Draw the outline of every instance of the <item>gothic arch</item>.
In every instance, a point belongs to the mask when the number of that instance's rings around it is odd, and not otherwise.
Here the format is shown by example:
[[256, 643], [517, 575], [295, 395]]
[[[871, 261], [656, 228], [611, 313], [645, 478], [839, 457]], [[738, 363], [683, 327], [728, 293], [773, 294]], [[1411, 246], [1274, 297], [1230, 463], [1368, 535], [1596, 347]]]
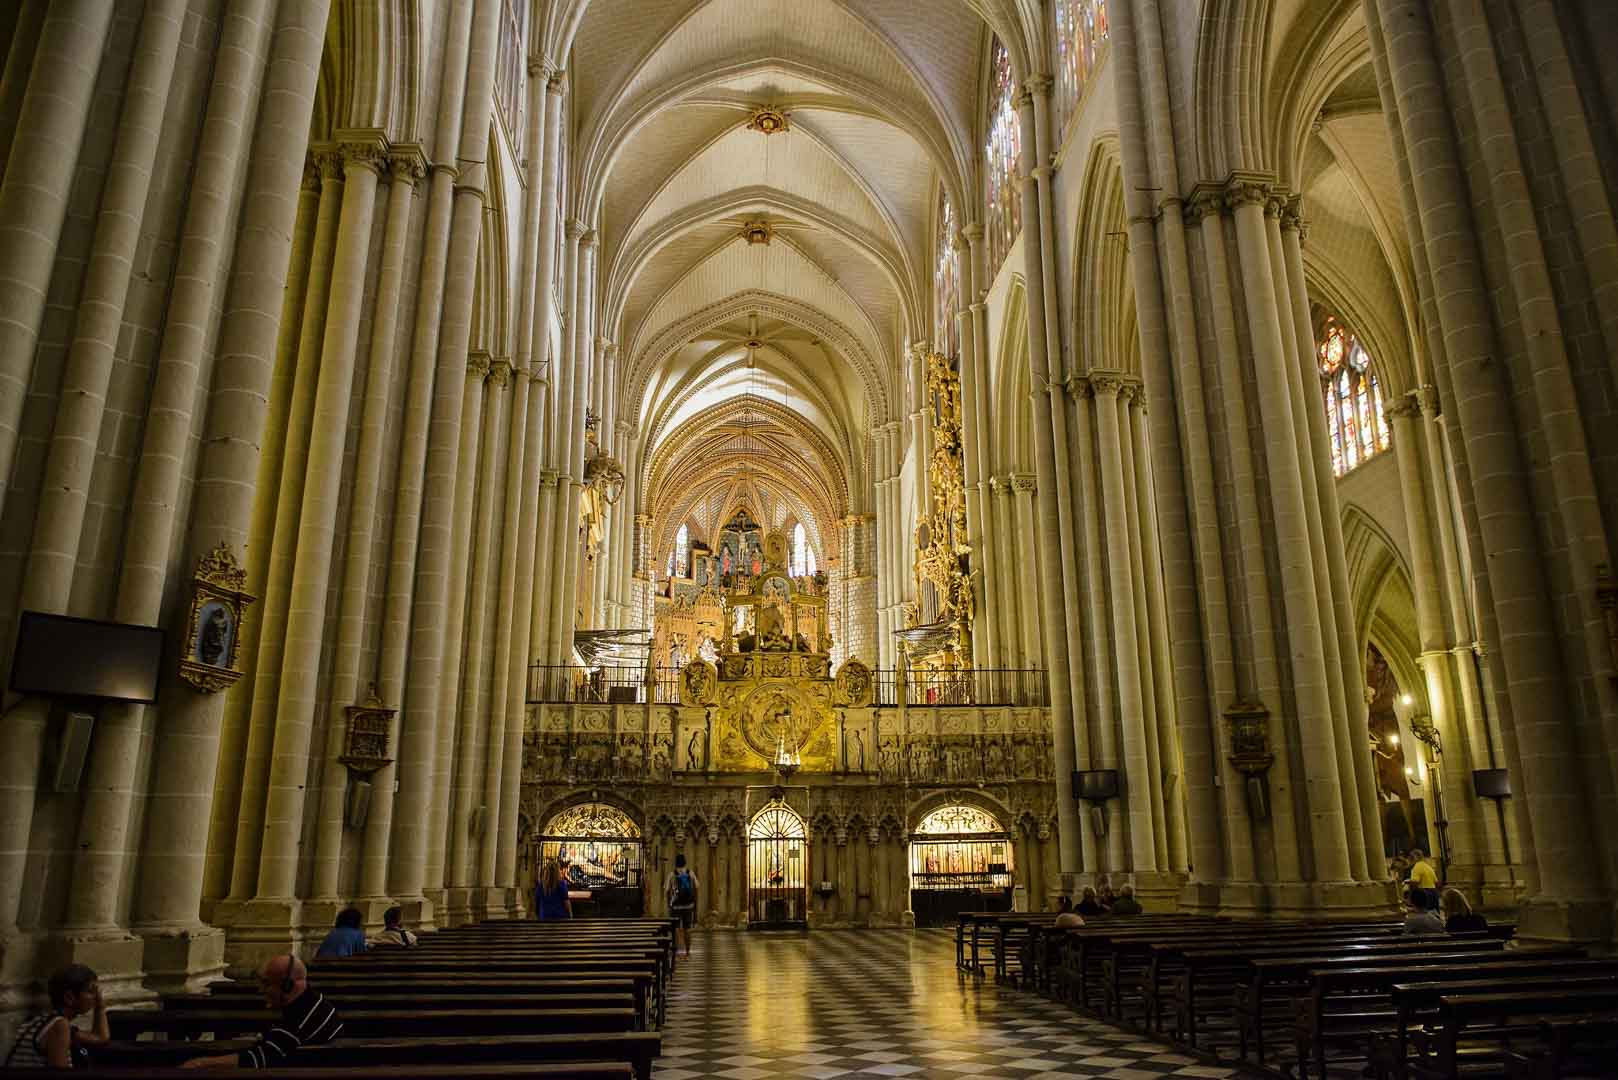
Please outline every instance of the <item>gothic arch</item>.
[[939, 808], [950, 805], [963, 805], [978, 808], [994, 817], [1008, 833], [1014, 831], [1018, 813], [1007, 803], [990, 791], [973, 789], [945, 789], [930, 792], [915, 799], [908, 804], [905, 811], [905, 832], [913, 832], [926, 815]]

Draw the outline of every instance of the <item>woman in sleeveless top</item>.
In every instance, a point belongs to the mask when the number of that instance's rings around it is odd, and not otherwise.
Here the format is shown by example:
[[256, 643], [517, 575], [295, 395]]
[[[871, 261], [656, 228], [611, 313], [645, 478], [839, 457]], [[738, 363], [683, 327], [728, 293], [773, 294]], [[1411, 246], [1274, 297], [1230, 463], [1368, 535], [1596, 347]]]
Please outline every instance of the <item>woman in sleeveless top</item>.
[[[85, 965], [73, 964], [58, 970], [47, 983], [53, 1010], [35, 1016], [24, 1022], [2, 1065], [7, 1068], [72, 1068], [89, 1066], [89, 1046], [106, 1042], [110, 1036], [106, 1012], [95, 972]], [[82, 1031], [74, 1026], [73, 1019], [86, 1013], [93, 1013], [92, 1031]]]

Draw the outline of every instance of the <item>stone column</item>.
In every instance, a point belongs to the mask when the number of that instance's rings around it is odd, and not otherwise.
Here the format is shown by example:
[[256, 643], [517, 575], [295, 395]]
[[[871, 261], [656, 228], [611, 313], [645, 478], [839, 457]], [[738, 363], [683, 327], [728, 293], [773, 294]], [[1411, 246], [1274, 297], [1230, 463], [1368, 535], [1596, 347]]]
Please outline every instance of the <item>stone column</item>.
[[1502, 366], [1472, 363], [1468, 358], [1498, 355], [1474, 222], [1446, 100], [1445, 79], [1435, 55], [1427, 8], [1410, 0], [1367, 0], [1365, 7], [1374, 53], [1384, 48], [1413, 184], [1410, 193], [1418, 214], [1438, 312], [1447, 353], [1436, 365], [1467, 363], [1468, 380], [1454, 384], [1458, 431], [1472, 475], [1480, 480], [1472, 488], [1482, 540], [1489, 559], [1488, 579], [1499, 621], [1511, 630], [1500, 642], [1501, 662], [1521, 756], [1521, 787], [1535, 834], [1534, 857], [1541, 891], [1523, 908], [1523, 931], [1546, 937], [1580, 936], [1583, 922], [1607, 917], [1595, 896], [1601, 875], [1580, 823], [1582, 796], [1577, 774], [1570, 775], [1566, 764], [1576, 759], [1555, 623], [1545, 599], [1549, 595], [1527, 473], [1518, 439], [1510, 384]]
[[[455, 189], [430, 427], [405, 710], [408, 724], [427, 738], [413, 749], [422, 756], [406, 756], [402, 746], [399, 770], [402, 811], [396, 822], [389, 880], [398, 901], [413, 904], [422, 900], [436, 756], [439, 691], [452, 574], [455, 495], [460, 454], [459, 425], [465, 395], [463, 380], [471, 327], [471, 309], [486, 198], [488, 133], [500, 8], [496, 0], [476, 0], [457, 161], [461, 167]], [[423, 902], [421, 922], [431, 921], [431, 907]]]
[[[984, 616], [993, 609], [990, 598], [992, 564], [988, 560], [984, 540], [984, 502], [982, 480], [987, 447], [978, 438], [981, 414], [993, 404], [979, 394], [979, 365], [988, 363], [988, 357], [979, 357], [972, 328], [970, 308], [964, 303], [956, 313], [957, 331], [960, 344], [959, 365], [962, 396], [962, 441], [968, 541], [972, 548], [971, 565], [980, 571], [972, 585], [975, 615], [972, 626], [974, 665], [980, 668], [1000, 666], [1000, 642], [996, 639], [994, 621]], [[950, 239], [963, 299], [973, 295], [972, 267], [966, 238], [958, 233]]]
[[[1081, 753], [1088, 762], [1090, 749], [1078, 740], [1083, 697], [1082, 676], [1069, 649], [1078, 636], [1077, 586], [1067, 568], [1076, 565], [1066, 455], [1057, 453], [1057, 444], [1066, 445], [1065, 408], [1051, 398], [1061, 393], [1060, 383], [1052, 383], [1045, 324], [1047, 315], [1039, 228], [1027, 228], [1023, 234], [1027, 274], [1031, 376], [1034, 390], [1036, 466], [1040, 481], [1042, 546], [1057, 556], [1064, 572], [1045, 575], [1042, 594], [1053, 721], [1056, 795], [1060, 819], [1061, 871], [1065, 877], [1095, 864], [1092, 850], [1081, 839], [1071, 777]], [[1034, 171], [1038, 166], [1031, 140], [1024, 148], [1022, 199], [1037, 209], [1039, 197]], [[1033, 103], [1026, 93], [1021, 102], [1023, 130], [1034, 130]]]
[[[114, 8], [103, 0], [56, 0], [46, 13], [0, 189], [0, 249], [7, 253], [0, 270], [0, 392], [0, 505], [8, 492], [22, 417], [58, 246]], [[0, 927], [10, 924], [16, 914], [10, 886], [0, 893]], [[0, 832], [0, 860], [23, 846]], [[37, 739], [34, 723], [8, 725], [23, 738]], [[24, 838], [30, 818], [7, 809], [5, 821], [22, 823]], [[31, 754], [21, 763], [31, 770], [35, 760]], [[19, 807], [26, 795], [19, 789]]]
[[[447, 783], [448, 762], [456, 759], [452, 835], [450, 839], [450, 884], [455, 887], [474, 884], [476, 876], [467, 864], [474, 839], [460, 823], [470, 820], [481, 798], [481, 733], [477, 728], [478, 718], [473, 710], [460, 711], [463, 676], [462, 636], [465, 625], [465, 601], [468, 553], [471, 544], [472, 522], [481, 474], [479, 436], [485, 453], [494, 453], [492, 426], [485, 431], [482, 421], [485, 388], [492, 366], [486, 355], [475, 354], [468, 359], [460, 427], [461, 440], [454, 515], [455, 528], [443, 669], [438, 687], [441, 724], [437, 746], [442, 764], [433, 784]], [[466, 921], [469, 913], [457, 909], [447, 913], [451, 922]], [[471, 657], [465, 655], [468, 699], [472, 693], [470, 678]], [[486, 807], [482, 816], [485, 836], [491, 830]], [[437, 839], [429, 836], [429, 846]], [[452, 737], [446, 727], [456, 732]]]
[[[403, 703], [407, 660], [412, 654], [412, 618], [416, 603], [416, 585], [426, 468], [434, 407], [439, 345], [458, 170], [452, 163], [462, 129], [474, 5], [463, 3], [449, 7], [439, 89], [425, 235], [422, 245], [403, 428], [400, 445], [378, 682], [383, 702]], [[417, 710], [400, 708], [395, 782], [378, 789], [369, 814], [361, 870], [361, 895], [372, 896], [386, 894], [393, 850], [394, 788], [404, 788], [408, 762], [429, 762], [436, 749], [436, 702], [425, 699]], [[418, 775], [409, 776], [412, 787], [423, 782]]]
[[985, 567], [985, 573], [995, 575], [997, 608], [982, 615], [995, 627], [994, 638], [999, 648], [994, 667], [1013, 668], [1029, 666], [1029, 660], [1021, 654], [1018, 645], [1018, 609], [1024, 598], [1020, 595], [1019, 582], [1033, 573], [1032, 567], [1014, 559], [1013, 553], [1017, 550], [1017, 535], [1013, 528], [1012, 481], [1010, 475], [991, 480], [988, 498], [993, 511], [992, 528], [996, 538], [996, 566]]
[[[366, 633], [371, 570], [387, 424], [394, 381], [394, 357], [411, 213], [416, 183], [426, 174], [419, 155], [397, 154], [389, 158], [390, 184], [373, 318], [360, 431], [353, 482], [330, 693], [330, 717], [323, 764], [320, 815], [312, 889], [313, 897], [336, 898], [348, 776], [336, 761], [345, 746], [345, 706], [361, 703], [360, 668]], [[393, 769], [390, 764], [370, 778], [373, 791], [392, 786]]]
[[1040, 636], [1037, 583], [1043, 572], [1036, 547], [1035, 500], [1036, 478], [1031, 474], [1017, 474], [1011, 478], [1015, 502], [1016, 537], [1018, 541], [1018, 559], [1023, 572], [1018, 583], [1018, 610], [1020, 618], [1020, 667], [1039, 667], [1042, 659], [1039, 649]]
[[[505, 699], [483, 700], [484, 655], [496, 649], [484, 632], [490, 620], [491, 585], [492, 563], [496, 552], [490, 547], [497, 538], [497, 498], [505, 489], [500, 468], [501, 449], [499, 441], [505, 429], [505, 398], [511, 369], [509, 363], [496, 362], [491, 377], [490, 400], [493, 409], [483, 422], [486, 434], [475, 530], [477, 534], [464, 674], [462, 739], [466, 739], [470, 728], [474, 743], [481, 738], [485, 746], [483, 787], [484, 827], [479, 884], [491, 889], [495, 884], [495, 853], [509, 845], [515, 851], [515, 833], [506, 834], [500, 817], [501, 793], [505, 747]], [[485, 893], [482, 899], [489, 917], [505, 912], [505, 898]]]
[[273, 749], [257, 890], [260, 899], [293, 897], [297, 875], [309, 768], [308, 759], [320, 670], [332, 557], [354, 373], [359, 319], [364, 291], [381, 154], [375, 146], [356, 145], [343, 147], [344, 183], [308, 457], [308, 467], [298, 516], [296, 553], [289, 599], [284, 655], [275, 714]]
[[[224, 303], [195, 496], [187, 565], [221, 544], [239, 553], [251, 515], [259, 454], [308, 130], [329, 12], [326, 0], [281, 4], [259, 108], [230, 281]], [[204, 856], [217, 759], [221, 699], [171, 685], [163, 707], [163, 733], [156, 743], [139, 883], [130, 919], [148, 941], [144, 965], [167, 988], [192, 974], [218, 970], [217, 938], [198, 923]]]
[[[286, 633], [297, 542], [298, 513], [301, 508], [318, 391], [319, 353], [324, 333], [343, 187], [341, 155], [323, 150], [314, 156], [320, 173], [321, 195], [295, 360], [285, 443], [276, 490], [264, 588], [255, 612], [259, 625], [252, 682], [236, 691], [249, 698], [246, 753], [242, 761], [242, 779], [230, 897], [245, 902], [257, 894], [275, 727], [275, 714], [286, 643]], [[218, 921], [229, 922], [235, 915], [222, 913]]]
[[[39, 497], [20, 607], [25, 610], [64, 612], [69, 599], [116, 349], [186, 6], [183, 0], [149, 4], [141, 23], [79, 305]], [[106, 929], [115, 925], [123, 881], [135, 852], [131, 811], [145, 708], [111, 705], [101, 708], [84, 786], [85, 793], [65, 922], [68, 927]]]
[[579, 294], [580, 241], [585, 230], [581, 221], [569, 220], [566, 226], [566, 247], [563, 287], [566, 298], [566, 319], [562, 334], [562, 359], [555, 369], [557, 406], [555, 426], [554, 459], [558, 476], [552, 535], [549, 541], [549, 590], [546, 663], [551, 665], [566, 664], [571, 650], [571, 636], [563, 627], [571, 624], [575, 598], [568, 590], [575, 580], [568, 575], [568, 552], [577, 546], [578, 497], [572, 462], [574, 415], [584, 412], [577, 375], [577, 324], [581, 317]]

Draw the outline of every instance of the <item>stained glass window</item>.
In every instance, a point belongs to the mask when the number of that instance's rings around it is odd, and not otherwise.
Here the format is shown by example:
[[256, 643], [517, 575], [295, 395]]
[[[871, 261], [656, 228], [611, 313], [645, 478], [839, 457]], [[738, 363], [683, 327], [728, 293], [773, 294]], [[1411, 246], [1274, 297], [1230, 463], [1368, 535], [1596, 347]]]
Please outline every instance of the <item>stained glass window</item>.
[[1095, 69], [1097, 59], [1109, 33], [1106, 0], [1054, 0], [1055, 80], [1054, 97], [1056, 132], [1065, 133], [1067, 124], [1076, 111]]
[[944, 355], [953, 358], [959, 355], [959, 343], [957, 315], [960, 309], [960, 281], [953, 243], [958, 227], [953, 207], [945, 194], [941, 190], [937, 210], [938, 228], [936, 239], [936, 258], [934, 280], [934, 348]]
[[1317, 353], [1319, 375], [1321, 379], [1334, 476], [1342, 476], [1390, 446], [1388, 426], [1384, 415], [1382, 392], [1369, 355], [1354, 336], [1333, 318], [1328, 317]]
[[996, 37], [992, 44], [988, 133], [985, 145], [986, 233], [990, 278], [996, 276], [1021, 227], [1022, 213], [1018, 172], [1021, 149], [1020, 120], [1016, 102], [1017, 90], [1007, 51]]
[[808, 566], [809, 554], [806, 529], [801, 522], [795, 525], [793, 532], [792, 550], [790, 571], [793, 576], [803, 576], [812, 572]]
[[683, 524], [677, 530], [673, 555], [674, 559], [674, 565], [673, 576], [684, 578], [689, 575], [690, 557], [689, 533], [687, 525]]

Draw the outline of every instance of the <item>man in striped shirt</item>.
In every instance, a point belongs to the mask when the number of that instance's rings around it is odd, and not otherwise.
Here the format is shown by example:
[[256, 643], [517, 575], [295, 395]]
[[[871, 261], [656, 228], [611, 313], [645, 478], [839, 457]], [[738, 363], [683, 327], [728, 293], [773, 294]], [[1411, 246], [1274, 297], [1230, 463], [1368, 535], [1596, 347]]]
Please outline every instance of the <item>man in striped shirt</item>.
[[281, 1022], [270, 1028], [251, 1046], [239, 1053], [190, 1059], [182, 1065], [187, 1068], [262, 1068], [284, 1065], [299, 1046], [324, 1044], [337, 1037], [342, 1032], [342, 1023], [334, 1008], [320, 993], [309, 988], [306, 967], [302, 961], [289, 954], [268, 960], [259, 973], [259, 986], [267, 1005], [282, 1010]]

